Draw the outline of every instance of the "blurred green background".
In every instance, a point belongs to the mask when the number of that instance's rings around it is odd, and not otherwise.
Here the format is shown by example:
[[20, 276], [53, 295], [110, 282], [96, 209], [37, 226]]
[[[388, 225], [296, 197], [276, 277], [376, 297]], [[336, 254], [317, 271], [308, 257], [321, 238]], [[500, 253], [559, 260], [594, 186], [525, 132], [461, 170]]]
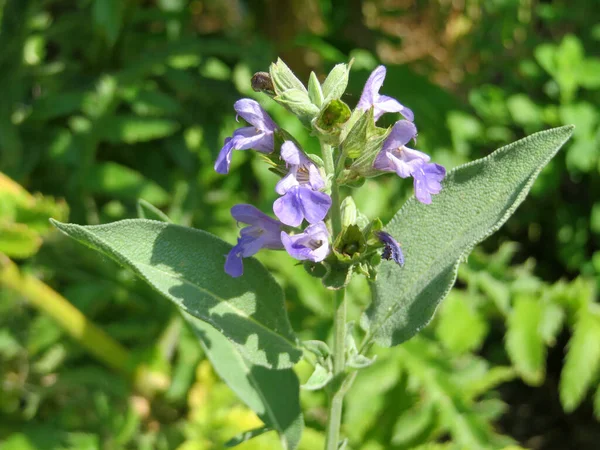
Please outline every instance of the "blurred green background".
[[[458, 283], [430, 326], [418, 337], [397, 348], [378, 352], [378, 363], [361, 373], [347, 400], [343, 430], [352, 449], [477, 449], [482, 448], [597, 449], [600, 439], [600, 311], [596, 294], [600, 281], [600, 10], [595, 0], [431, 0], [220, 0], [0, 0], [0, 255], [0, 346], [0, 448], [5, 449], [220, 449], [228, 438], [261, 423], [218, 379], [174, 308], [123, 268], [50, 229], [48, 217], [89, 225], [136, 217], [139, 197], [162, 209], [174, 222], [207, 230], [233, 243], [238, 231], [228, 212], [232, 204], [248, 202], [269, 213], [277, 179], [253, 152], [235, 152], [230, 176], [216, 175], [212, 165], [225, 138], [237, 127], [231, 104], [241, 96], [259, 99], [273, 118], [310, 151], [318, 150], [298, 121], [274, 103], [250, 90], [250, 76], [281, 56], [304, 82], [312, 69], [322, 81], [333, 64], [354, 58], [349, 88], [343, 100], [354, 107], [369, 72], [381, 61], [389, 68], [383, 91], [414, 110], [420, 148], [449, 168], [486, 155], [502, 145], [544, 128], [574, 123], [574, 137], [539, 177], [530, 197], [499, 232], [478, 247], [460, 271]], [[331, 323], [331, 299], [316, 280], [275, 251], [258, 256], [284, 286], [292, 324], [302, 339], [327, 339]], [[67, 309], [62, 326], [44, 300], [49, 288], [59, 293], [123, 347], [127, 367], [113, 367], [83, 338], [69, 336], [72, 313]], [[370, 181], [353, 194], [363, 213], [387, 221], [412, 192], [412, 184], [387, 175]], [[321, 449], [326, 412], [323, 393], [302, 393], [307, 428], [302, 449]], [[357, 319], [369, 299], [367, 282], [357, 278], [350, 286], [351, 318]], [[278, 449], [275, 436], [264, 435], [239, 449]], [[305, 381], [311, 367], [300, 364], [298, 374]], [[26, 286], [36, 278], [44, 282], [31, 291]], [[144, 368], [145, 377], [133, 375], [133, 367]]]

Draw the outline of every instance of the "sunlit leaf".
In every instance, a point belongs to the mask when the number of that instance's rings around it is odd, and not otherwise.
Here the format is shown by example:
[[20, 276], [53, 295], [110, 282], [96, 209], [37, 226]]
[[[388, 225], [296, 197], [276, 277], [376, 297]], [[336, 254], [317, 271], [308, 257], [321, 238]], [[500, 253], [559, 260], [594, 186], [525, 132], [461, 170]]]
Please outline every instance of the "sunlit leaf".
[[388, 224], [387, 229], [402, 245], [405, 255], [405, 264], [403, 269], [392, 263], [384, 262], [379, 270], [378, 279], [374, 286], [374, 300], [363, 317], [361, 325], [379, 345], [390, 346], [400, 344], [413, 336], [430, 321], [438, 304], [448, 293], [456, 279], [458, 266], [475, 245], [496, 231], [508, 218], [525, 198], [535, 179], [541, 170], [572, 134], [573, 127], [569, 126], [541, 132], [502, 148], [487, 157], [462, 166], [450, 172], [445, 179], [441, 193], [435, 196], [431, 205], [420, 204], [413, 196]]
[[106, 225], [86, 226], [53, 222], [56, 227], [69, 236], [92, 248], [101, 252], [134, 271], [160, 293], [191, 315], [207, 322], [224, 334], [244, 356], [255, 365], [279, 369], [288, 368], [298, 361], [302, 353], [296, 346], [296, 338], [290, 325], [283, 304], [283, 292], [271, 276], [258, 261], [249, 258], [245, 262], [245, 271], [242, 277], [232, 278], [223, 271], [225, 256], [232, 247], [207, 232], [166, 223], [141, 219], [121, 221]]

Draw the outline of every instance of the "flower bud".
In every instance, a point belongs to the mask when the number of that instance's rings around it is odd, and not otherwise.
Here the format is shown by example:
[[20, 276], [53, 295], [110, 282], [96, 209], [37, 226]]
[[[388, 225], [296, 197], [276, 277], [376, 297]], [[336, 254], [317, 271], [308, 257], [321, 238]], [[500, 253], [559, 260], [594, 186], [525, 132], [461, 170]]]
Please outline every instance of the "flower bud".
[[270, 71], [270, 75], [276, 95], [273, 99], [299, 118], [304, 125], [309, 127], [311, 122], [319, 113], [319, 107], [313, 104], [305, 87], [302, 83], [282, 60], [278, 59], [276, 63], [271, 64]]
[[353, 224], [357, 224], [357, 208], [355, 203], [352, 197], [348, 195], [342, 202], [340, 206], [341, 212], [342, 223], [342, 227], [347, 227]]
[[309, 97], [312, 103], [316, 106], [320, 108], [322, 106], [324, 98], [320, 83], [319, 82], [315, 73], [311, 72], [309, 79], [308, 86], [308, 91]]
[[337, 64], [329, 73], [322, 86], [322, 90], [324, 98], [324, 103], [341, 98], [345, 91], [348, 83], [349, 73], [352, 62], [351, 60], [349, 64]]

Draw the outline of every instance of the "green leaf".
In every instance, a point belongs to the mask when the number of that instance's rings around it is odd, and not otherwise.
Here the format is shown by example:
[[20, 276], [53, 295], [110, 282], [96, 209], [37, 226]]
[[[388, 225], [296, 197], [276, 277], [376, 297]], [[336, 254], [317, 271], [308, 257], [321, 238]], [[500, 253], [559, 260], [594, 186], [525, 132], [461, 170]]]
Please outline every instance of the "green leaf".
[[354, 331], [355, 327], [354, 322], [351, 322], [346, 325], [346, 366], [349, 370], [366, 368], [372, 365], [377, 359], [377, 355], [374, 355], [371, 359], [359, 353], [354, 336]]
[[545, 367], [546, 347], [540, 330], [543, 312], [543, 306], [538, 299], [523, 296], [516, 299], [512, 313], [508, 316], [508, 327], [506, 335], [506, 347], [508, 354], [516, 369], [526, 382], [535, 386], [540, 385], [545, 379]]
[[302, 345], [305, 349], [309, 351], [319, 358], [321, 358], [324, 360], [331, 356], [331, 351], [327, 344], [324, 342], [316, 340], [310, 340], [308, 341], [303, 341]]
[[387, 230], [402, 244], [406, 262], [403, 268], [385, 262], [380, 266], [377, 281], [374, 285], [374, 299], [360, 323], [375, 341], [384, 346], [397, 345], [412, 337], [430, 321], [438, 304], [449, 292], [456, 279], [458, 266], [476, 245], [497, 230], [508, 218], [525, 198], [537, 175], [571, 135], [574, 127], [568, 126], [537, 133], [498, 150], [489, 156], [454, 169], [446, 176], [441, 193], [435, 196], [431, 205], [420, 204], [413, 196], [388, 224]]
[[272, 430], [268, 427], [264, 426], [258, 428], [241, 433], [235, 436], [225, 443], [223, 447], [231, 448], [239, 445], [248, 441], [253, 438], [261, 435]]
[[309, 126], [311, 121], [319, 112], [319, 108], [313, 104], [309, 98], [307, 93], [298, 89], [290, 89], [275, 97], [273, 99], [283, 106], [296, 116], [307, 126]]
[[513, 367], [505, 366], [495, 366], [490, 369], [479, 379], [468, 384], [467, 388], [465, 390], [466, 396], [470, 399], [474, 399], [497, 387], [499, 385], [511, 381], [516, 378], [517, 374]]
[[522, 126], [530, 126], [534, 127], [542, 124], [542, 109], [536, 104], [525, 94], [517, 94], [508, 98], [507, 105], [513, 119], [516, 123]]
[[585, 102], [580, 102], [575, 104], [562, 106], [559, 111], [560, 120], [564, 123], [576, 123], [577, 127], [574, 131], [574, 138], [593, 138], [595, 136], [599, 115], [596, 107], [589, 103]]
[[311, 391], [315, 390], [319, 390], [326, 386], [333, 378], [333, 373], [329, 370], [321, 365], [322, 364], [316, 363], [314, 371], [310, 377], [307, 381], [302, 387], [303, 389]]
[[163, 205], [168, 201], [169, 197], [166, 191], [157, 184], [147, 179], [140, 173], [128, 167], [112, 162], [108, 162], [94, 165], [89, 174], [84, 181], [87, 189], [94, 193], [124, 199], [128, 199], [132, 200], [141, 197], [153, 204], [159, 205]]
[[[343, 143], [343, 148], [344, 154], [348, 157], [358, 159], [352, 164], [352, 169], [357, 171], [366, 176], [372, 176], [377, 173], [372, 167], [372, 163], [392, 128], [385, 129], [379, 128], [375, 125], [374, 114], [374, 108], [371, 108], [359, 117], [353, 125], [350, 119], [348, 126], [352, 126]], [[359, 111], [353, 114], [361, 114]]]
[[[345, 433], [353, 442], [364, 442], [369, 431], [380, 421], [385, 411], [386, 403], [395, 392], [394, 388], [400, 381], [402, 375], [395, 355], [390, 352], [386, 352], [378, 358], [377, 363], [361, 371], [347, 395], [345, 400], [344, 417]], [[399, 398], [396, 403], [406, 402], [406, 398]]]
[[433, 344], [419, 337], [401, 346], [397, 350], [399, 360], [410, 376], [409, 385], [423, 393], [435, 403], [441, 427], [450, 433], [454, 442], [460, 444], [460, 448], [471, 449], [499, 448], [495, 441], [503, 440], [495, 432], [488, 422], [479, 414], [475, 410], [470, 399], [466, 398], [464, 390], [451, 376], [458, 367], [447, 364], [444, 354], [440, 354]]
[[302, 352], [296, 346], [296, 339], [284, 309], [282, 289], [258, 261], [250, 258], [244, 261], [245, 272], [242, 277], [232, 278], [223, 271], [224, 257], [232, 247], [207, 232], [166, 223], [141, 219], [132, 219], [99, 226], [85, 226], [52, 222], [62, 232], [88, 246], [101, 252], [134, 271], [159, 292], [185, 311], [194, 316], [209, 323], [223, 333], [246, 358], [254, 364], [265, 367], [282, 369], [290, 367], [301, 358]]
[[123, 19], [123, 3], [119, 0], [95, 0], [94, 3], [92, 12], [95, 25], [102, 31], [110, 45], [114, 45], [118, 37], [119, 32], [121, 28]]
[[170, 223], [172, 222], [168, 216], [162, 211], [143, 199], [138, 199], [137, 205], [137, 209], [138, 217], [142, 219], [156, 220], [158, 221]]
[[183, 311], [182, 313], [200, 340], [205, 351], [215, 370], [219, 375], [244, 403], [255, 412], [266, 425], [267, 429], [254, 430], [244, 433], [245, 439], [241, 441], [235, 438], [228, 442], [226, 446], [234, 446], [272, 429], [279, 433], [283, 448], [290, 450], [296, 449], [300, 440], [304, 426], [299, 399], [299, 381], [294, 371], [290, 368], [279, 370], [274, 370], [253, 364], [243, 357], [236, 347], [212, 326]]
[[573, 334], [568, 345], [568, 349], [561, 375], [559, 387], [561, 404], [566, 412], [572, 412], [581, 403], [591, 386], [600, 364], [600, 315], [587, 308], [582, 308], [578, 315], [578, 319], [575, 325]]
[[596, 89], [600, 87], [600, 59], [596, 58], [587, 58], [582, 64], [580, 68], [579, 77], [580, 84], [584, 87], [590, 89]]
[[400, 415], [394, 425], [391, 443], [396, 446], [407, 446], [417, 438], [426, 434], [435, 424], [436, 419], [434, 407], [432, 403], [428, 402], [424, 404], [419, 404]]
[[561, 331], [565, 317], [565, 312], [563, 308], [553, 303], [548, 302], [544, 305], [541, 320], [539, 327], [539, 331], [546, 345], [553, 346], [555, 343], [557, 335]]
[[177, 131], [180, 126], [176, 121], [159, 118], [146, 118], [130, 115], [113, 115], [102, 121], [102, 126], [100, 131], [102, 139], [114, 144], [122, 143], [133, 144], [139, 142], [144, 142], [162, 138], [169, 136]]
[[314, 105], [320, 108], [323, 103], [323, 93], [319, 82], [315, 73], [311, 72], [309, 79], [308, 86], [308, 94], [311, 101]]
[[436, 335], [445, 346], [454, 353], [461, 354], [478, 349], [481, 345], [487, 333], [488, 329], [487, 323], [481, 315], [472, 304], [473, 297], [462, 291], [460, 292], [451, 292], [440, 311], [439, 321], [436, 328]]
[[297, 90], [303, 92], [308, 98], [308, 92], [302, 83], [282, 60], [279, 57], [276, 62], [271, 64], [270, 69], [270, 73], [275, 89], [277, 95], [280, 95], [289, 90]]
[[322, 90], [325, 104], [333, 100], [340, 99], [346, 89], [348, 82], [350, 66], [351, 65], [343, 63], [341, 64], [337, 64], [329, 73], [322, 86]]
[[483, 271], [478, 273], [475, 279], [478, 286], [484, 294], [490, 297], [500, 312], [505, 315], [509, 314], [510, 304], [510, 291], [508, 286], [501, 281], [496, 279], [488, 271]]
[[0, 253], [3, 253], [12, 258], [27, 258], [34, 255], [42, 244], [42, 240], [39, 234], [26, 225], [18, 223], [0, 223]]

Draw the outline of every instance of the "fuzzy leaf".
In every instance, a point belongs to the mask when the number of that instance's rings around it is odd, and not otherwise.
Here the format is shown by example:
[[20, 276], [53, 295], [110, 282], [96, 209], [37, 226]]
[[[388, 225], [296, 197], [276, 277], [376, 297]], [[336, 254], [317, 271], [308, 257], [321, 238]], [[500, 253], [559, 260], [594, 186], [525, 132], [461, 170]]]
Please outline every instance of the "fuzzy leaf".
[[320, 108], [323, 103], [324, 98], [320, 83], [319, 82], [315, 73], [311, 72], [309, 79], [308, 86], [308, 94], [311, 101], [314, 105]]
[[312, 103], [306, 92], [296, 89], [290, 89], [275, 97], [273, 99], [283, 106], [299, 118], [305, 126], [310, 126], [310, 122], [319, 112], [319, 108]]
[[575, 325], [573, 334], [568, 345], [568, 349], [561, 375], [559, 388], [561, 404], [566, 412], [572, 412], [581, 403], [591, 386], [600, 364], [600, 314], [596, 314], [587, 308], [582, 308], [579, 313], [579, 317]]
[[300, 359], [302, 352], [296, 347], [296, 339], [284, 309], [282, 289], [258, 261], [249, 258], [244, 262], [245, 272], [243, 277], [233, 279], [223, 271], [224, 257], [232, 247], [207, 232], [166, 223], [141, 219], [119, 221], [106, 225], [86, 226], [53, 222], [62, 232], [88, 246], [105, 254], [135, 272], [159, 292], [188, 313], [211, 324], [227, 337], [244, 357], [254, 364], [270, 368], [287, 369]]
[[308, 92], [302, 83], [282, 60], [279, 57], [276, 62], [271, 64], [270, 69], [270, 73], [273, 84], [274, 84], [275, 92], [279, 95], [289, 90], [298, 90], [304, 93], [308, 96]]
[[253, 364], [243, 357], [236, 347], [212, 326], [183, 311], [182, 313], [201, 342], [206, 354], [217, 373], [245, 404], [255, 412], [267, 427], [247, 432], [235, 437], [226, 444], [227, 447], [232, 447], [248, 440], [272, 429], [278, 431], [283, 449], [292, 450], [296, 448], [300, 440], [304, 426], [299, 399], [299, 381], [294, 371], [290, 368], [279, 370], [274, 370]]
[[352, 164], [352, 169], [365, 176], [373, 176], [377, 172], [372, 168], [372, 164], [391, 128], [384, 129], [376, 126], [374, 118], [374, 109], [372, 108], [363, 113], [359, 110], [355, 111], [346, 126], [350, 129], [344, 137], [343, 146], [344, 155], [350, 158], [359, 158]]
[[402, 269], [391, 263], [383, 263], [380, 267], [377, 281], [374, 285], [374, 300], [360, 323], [376, 342], [384, 346], [397, 345], [411, 338], [430, 321], [439, 302], [447, 295], [455, 281], [459, 264], [474, 247], [498, 229], [510, 216], [524, 199], [540, 171], [556, 153], [573, 132], [572, 125], [538, 133], [502, 148], [487, 157], [456, 168], [446, 176], [441, 193], [435, 196], [431, 205], [420, 204], [414, 197], [409, 200], [388, 225], [386, 230], [402, 243], [406, 264]]
[[342, 63], [343, 64], [337, 64], [330, 72], [324, 82], [322, 88], [323, 95], [325, 99], [324, 103], [341, 98], [345, 91], [348, 83], [350, 65]]
[[317, 363], [314, 370], [312, 374], [305, 384], [301, 386], [303, 389], [311, 391], [315, 390], [319, 390], [323, 388], [330, 382], [333, 377], [332, 372], [321, 365], [322, 364]]

